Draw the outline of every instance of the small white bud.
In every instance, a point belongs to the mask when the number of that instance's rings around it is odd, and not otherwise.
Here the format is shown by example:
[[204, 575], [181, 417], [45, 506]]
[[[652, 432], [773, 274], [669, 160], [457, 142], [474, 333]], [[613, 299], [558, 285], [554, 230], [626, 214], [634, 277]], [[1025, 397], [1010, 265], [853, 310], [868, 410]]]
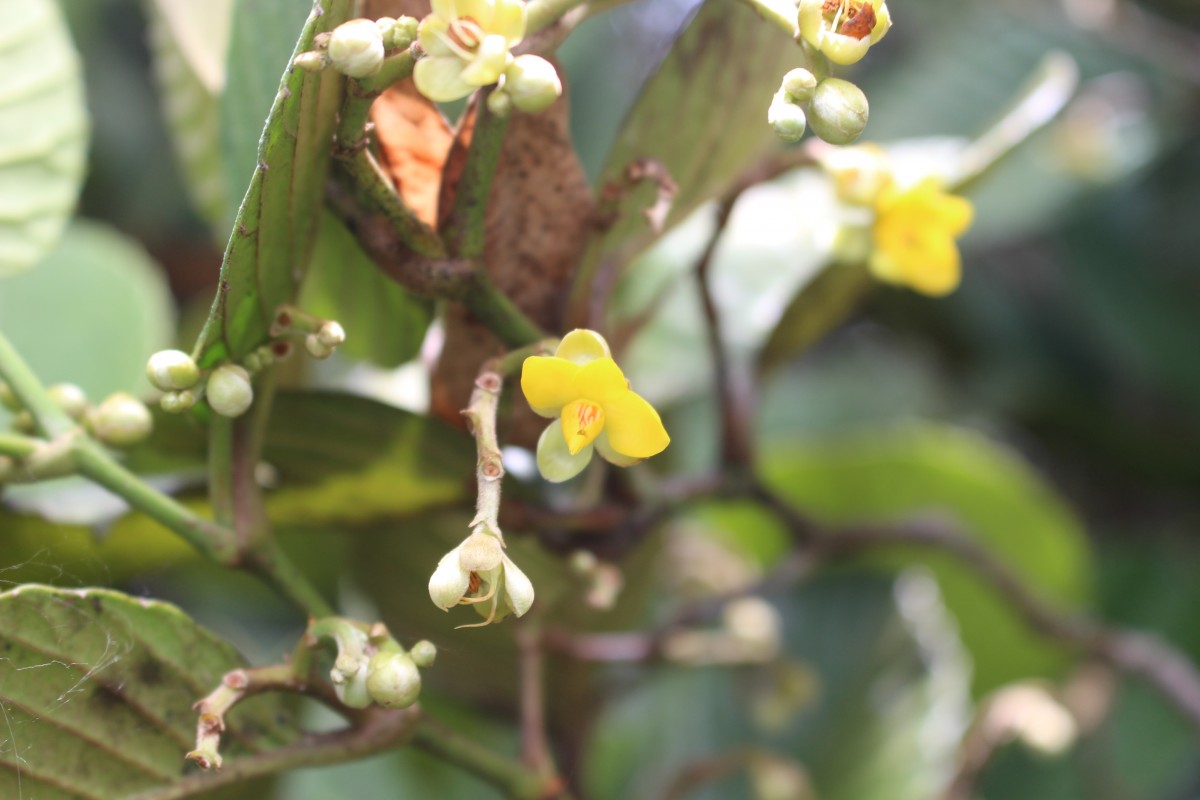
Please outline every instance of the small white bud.
[[817, 79], [811, 71], [803, 68], [795, 68], [786, 73], [782, 81], [781, 87], [795, 102], [807, 102], [812, 96], [817, 84]]
[[98, 439], [107, 444], [120, 447], [131, 446], [145, 439], [152, 432], [153, 422], [150, 412], [141, 401], [129, 394], [121, 392], [111, 395], [89, 414], [88, 423], [92, 432]]
[[512, 105], [512, 99], [510, 95], [502, 89], [496, 89], [487, 96], [487, 106], [490, 113], [497, 117], [506, 117], [511, 113]]
[[379, 71], [384, 59], [384, 47], [382, 35], [374, 21], [366, 19], [355, 19], [342, 24], [333, 30], [328, 45], [328, 55], [331, 65], [340, 72], [350, 77], [361, 78], [372, 75]]
[[234, 364], [224, 364], [216, 369], [208, 379], [206, 393], [210, 405], [216, 413], [228, 417], [237, 417], [244, 413], [250, 406], [253, 401], [253, 390], [248, 372], [242, 367]]
[[53, 385], [46, 390], [55, 405], [72, 418], [78, 420], [82, 418], [88, 407], [87, 397], [81, 388], [73, 384], [65, 383]]
[[554, 66], [547, 60], [538, 56], [526, 54], [516, 57], [506, 70], [504, 88], [505, 93], [511, 96], [512, 104], [522, 112], [538, 112], [553, 104], [563, 91], [561, 81]]
[[781, 140], [791, 143], [797, 142], [803, 137], [806, 127], [806, 116], [802, 108], [786, 98], [786, 93], [781, 91], [768, 108], [768, 121], [775, 133]]
[[150, 382], [163, 391], [175, 391], [192, 388], [199, 382], [200, 374], [197, 365], [189, 355], [179, 350], [163, 350], [153, 354], [148, 361], [146, 369]]
[[320, 342], [328, 347], [335, 348], [345, 342], [346, 338], [346, 333], [342, 326], [336, 321], [327, 321], [317, 330], [316, 335]]
[[340, 681], [331, 676], [338, 699], [347, 706], [353, 708], [364, 708], [370, 705], [372, 701], [368, 688], [369, 664], [364, 660], [358, 667], [356, 671], [346, 674], [338, 673], [342, 676]]
[[322, 342], [318, 334], [310, 333], [305, 338], [305, 347], [311, 357], [318, 359], [325, 359], [330, 357], [334, 352], [335, 348]]
[[317, 51], [308, 51], [300, 54], [295, 57], [293, 61], [294, 66], [306, 72], [317, 73], [325, 69], [328, 65], [328, 60], [325, 54]]
[[160, 402], [160, 406], [164, 412], [176, 414], [185, 412], [194, 406], [197, 401], [197, 397], [195, 392], [191, 390], [184, 390], [177, 392], [169, 392], [164, 395]]
[[377, 703], [386, 708], [404, 708], [410, 706], [417, 701], [421, 688], [421, 678], [417, 666], [409, 655], [402, 653], [381, 651], [372, 656], [366, 685], [370, 696]]
[[411, 649], [409, 654], [415, 664], [421, 668], [426, 668], [430, 667], [434, 664], [437, 654], [436, 646], [430, 640], [419, 640]]

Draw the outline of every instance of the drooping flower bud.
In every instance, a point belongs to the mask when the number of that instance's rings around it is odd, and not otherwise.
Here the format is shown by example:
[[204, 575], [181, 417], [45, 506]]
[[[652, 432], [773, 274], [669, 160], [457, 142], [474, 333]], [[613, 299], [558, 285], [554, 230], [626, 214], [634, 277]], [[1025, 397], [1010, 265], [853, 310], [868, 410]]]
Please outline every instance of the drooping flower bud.
[[133, 446], [144, 439], [152, 432], [153, 422], [150, 412], [142, 402], [128, 393], [119, 392], [108, 397], [88, 415], [88, 425], [92, 433], [101, 441], [107, 444], [119, 447]]
[[82, 418], [88, 407], [88, 400], [82, 389], [76, 385], [64, 383], [53, 385], [47, 389], [47, 393], [55, 404], [59, 408], [72, 418], [78, 420]]
[[164, 391], [175, 391], [193, 388], [198, 383], [201, 373], [194, 360], [187, 354], [179, 350], [163, 350], [153, 354], [148, 361], [146, 369], [149, 380], [156, 387]]
[[242, 367], [234, 364], [224, 364], [213, 371], [207, 382], [206, 395], [210, 405], [216, 413], [228, 417], [237, 417], [244, 413], [250, 406], [253, 401], [253, 390], [248, 372]]
[[353, 708], [364, 708], [371, 704], [372, 700], [368, 687], [369, 677], [369, 662], [364, 661], [355, 671], [345, 674], [341, 681], [333, 680], [334, 688], [339, 700], [347, 706]]
[[370, 660], [367, 688], [370, 696], [376, 703], [387, 708], [404, 708], [410, 706], [418, 700], [421, 688], [421, 678], [417, 666], [408, 654], [384, 649], [378, 652]]
[[519, 110], [529, 113], [539, 112], [550, 106], [562, 93], [563, 89], [561, 81], [553, 64], [541, 57], [527, 54], [516, 57], [505, 71], [504, 91], [511, 96], [512, 102]]
[[366, 19], [355, 19], [342, 24], [333, 30], [330, 37], [327, 51], [331, 65], [340, 72], [350, 77], [361, 78], [375, 74], [379, 71], [385, 56], [383, 38], [379, 28], [374, 21]]
[[160, 401], [160, 406], [165, 412], [175, 414], [182, 413], [192, 408], [195, 404], [197, 400], [196, 393], [190, 389], [177, 392], [169, 392], [163, 395]]
[[799, 141], [804, 135], [806, 128], [806, 116], [802, 108], [791, 100], [785, 91], [780, 90], [776, 95], [768, 110], [768, 122], [777, 136], [783, 141], [791, 143]]
[[834, 145], [850, 144], [858, 138], [865, 128], [868, 120], [869, 109], [866, 95], [854, 84], [845, 80], [834, 78], [827, 78], [818, 85], [813, 95], [809, 110], [809, 122], [815, 134], [823, 140]]

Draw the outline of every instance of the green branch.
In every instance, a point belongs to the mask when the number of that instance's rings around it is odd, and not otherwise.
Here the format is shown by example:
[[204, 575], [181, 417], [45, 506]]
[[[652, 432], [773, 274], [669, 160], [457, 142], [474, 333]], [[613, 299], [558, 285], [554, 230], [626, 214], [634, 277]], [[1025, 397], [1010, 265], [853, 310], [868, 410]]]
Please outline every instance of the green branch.
[[486, 103], [491, 90], [486, 90], [477, 96], [474, 127], [465, 165], [454, 189], [454, 204], [445, 224], [444, 237], [454, 255], [473, 260], [483, 258], [485, 243], [485, 218], [493, 180], [498, 166], [509, 118], [492, 114]]
[[479, 777], [504, 792], [507, 796], [521, 800], [538, 800], [556, 795], [552, 787], [536, 773], [520, 764], [494, 753], [479, 745], [472, 739], [451, 730], [432, 720], [426, 718], [414, 729], [411, 740], [412, 745]]
[[0, 379], [4, 380], [22, 406], [31, 413], [38, 429], [47, 439], [55, 439], [75, 429], [78, 424], [56, 405], [40, 381], [4, 335], [0, 332]]
[[46, 443], [42, 440], [18, 434], [0, 432], [0, 455], [6, 456], [18, 459], [22, 459], [32, 455]]

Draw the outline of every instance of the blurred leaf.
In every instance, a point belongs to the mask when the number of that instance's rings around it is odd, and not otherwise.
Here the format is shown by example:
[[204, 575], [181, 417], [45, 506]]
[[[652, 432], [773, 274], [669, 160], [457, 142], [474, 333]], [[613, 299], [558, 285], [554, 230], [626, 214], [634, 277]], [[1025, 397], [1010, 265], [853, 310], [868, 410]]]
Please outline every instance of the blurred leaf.
[[[905, 601], [902, 614], [893, 602], [891, 582], [876, 577], [840, 575], [823, 578], [775, 600], [785, 622], [785, 655], [775, 664], [735, 669], [669, 667], [654, 673], [608, 708], [599, 720], [584, 769], [589, 796], [605, 800], [633, 797], [659, 797], [684, 768], [737, 752], [771, 753], [797, 760], [809, 771], [821, 800], [926, 800], [935, 795], [954, 757], [955, 739], [966, 721], [966, 666], [936, 598], [920, 607]], [[729, 800], [754, 797], [741, 773], [703, 784], [686, 797]], [[942, 726], [937, 735], [921, 735], [936, 717]]]
[[432, 302], [414, 295], [386, 276], [362, 249], [357, 240], [334, 215], [326, 211], [322, 216], [309, 274], [303, 289], [301, 305], [306, 311], [323, 318], [340, 320], [347, 332], [346, 342], [337, 351], [354, 358], [367, 360], [381, 367], [395, 367], [415, 357], [419, 351], [432, 316]]
[[[772, 486], [806, 512], [831, 523], [904, 521], [928, 513], [946, 513], [1045, 599], [1068, 610], [1088, 603], [1091, 564], [1086, 540], [1077, 520], [1053, 493], [1022, 461], [982, 436], [960, 430], [930, 426], [912, 426], [897, 430], [878, 430], [816, 445], [776, 440], [763, 443], [763, 471]], [[982, 583], [970, 568], [942, 553], [906, 547], [903, 551], [868, 555], [870, 562], [896, 567], [914, 563], [927, 564], [938, 578], [948, 606], [960, 620], [961, 636], [975, 663], [973, 689], [977, 695], [1015, 679], [1059, 674], [1068, 661], [1068, 653], [1029, 630], [1007, 603]]]
[[[292, 299], [309, 256], [323, 202], [324, 183], [329, 164], [331, 139], [343, 86], [343, 77], [331, 70], [316, 74], [292, 69], [288, 58], [270, 66], [270, 70], [284, 72], [259, 147], [252, 177], [237, 218], [222, 267], [220, 288], [200, 340], [202, 365], [208, 366], [227, 359], [239, 359], [264, 342], [276, 308]], [[332, 28], [349, 18], [354, 6], [349, 0], [323, 0], [312, 9], [294, 52], [311, 50], [315, 34]], [[235, 18], [230, 58], [237, 74], [241, 75], [242, 38], [251, 35], [239, 18]], [[277, 22], [252, 17], [263, 40], [282, 29]], [[246, 99], [248, 115], [258, 106], [256, 98]], [[223, 114], [222, 126], [237, 125]]]
[[[223, 673], [244, 664], [234, 649], [191, 621], [174, 606], [99, 589], [68, 591], [30, 584], [0, 595], [0, 688], [6, 726], [0, 745], [0, 795], [7, 797], [126, 797], [147, 789], [169, 785], [180, 777], [182, 756], [193, 747], [195, 732], [194, 702], [217, 686]], [[259, 752], [283, 744], [296, 733], [277, 695], [252, 698], [229, 715], [226, 755]]]
[[[218, 0], [201, 4], [184, 0], [152, 0], [147, 3], [149, 40], [153, 56], [152, 62], [163, 110], [177, 158], [183, 169], [193, 201], [217, 236], [224, 237], [235, 215], [230, 187], [223, 170], [218, 135], [221, 126], [219, 98], [226, 84], [225, 55], [228, 49], [234, 0]], [[239, 73], [239, 83], [246, 82], [253, 73]], [[240, 187], [245, 172], [235, 185]]]
[[[800, 52], [786, 34], [759, 18], [750, 8], [733, 0], [707, 0], [676, 40], [669, 54], [645, 86], [624, 124], [599, 178], [600, 195], [625, 185], [627, 168], [637, 159], [654, 159], [661, 163], [678, 187], [666, 224], [668, 228], [683, 220], [703, 202], [716, 196], [778, 140], [764, 122], [765, 109], [783, 74], [800, 60]], [[653, 202], [654, 188], [645, 184], [621, 205], [628, 211], [610, 227], [594, 233], [575, 285], [590, 287], [600, 261], [612, 258], [620, 268], [655, 238], [644, 217], [632, 209], [648, 208]]]
[[0, 5], [0, 17], [5, 23], [0, 38], [0, 188], [0, 277], [35, 264], [55, 243], [74, 208], [85, 168], [88, 126], [83, 83], [78, 57], [57, 6], [52, 0], [4, 0]]
[[105, 225], [78, 220], [69, 227], [56, 248], [46, 256], [38, 269], [0, 281], [0, 321], [6, 334], [45, 384], [68, 381], [79, 385], [95, 403], [115, 390], [143, 394], [150, 389], [144, 373], [147, 355], [171, 343], [173, 323], [172, 301], [161, 272], [137, 243]]

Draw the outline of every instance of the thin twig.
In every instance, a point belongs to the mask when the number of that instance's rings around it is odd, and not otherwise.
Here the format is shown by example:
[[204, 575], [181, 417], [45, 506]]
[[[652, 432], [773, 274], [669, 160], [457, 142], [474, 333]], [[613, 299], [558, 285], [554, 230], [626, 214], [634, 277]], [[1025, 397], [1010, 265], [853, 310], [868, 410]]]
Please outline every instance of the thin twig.
[[462, 172], [454, 188], [453, 206], [444, 224], [444, 237], [453, 254], [468, 259], [481, 259], [484, 253], [485, 237], [485, 219], [493, 181], [498, 167], [508, 124], [508, 117], [497, 116], [491, 112], [486, 101], [491, 91], [486, 89], [480, 93], [476, 102], [474, 127]]

